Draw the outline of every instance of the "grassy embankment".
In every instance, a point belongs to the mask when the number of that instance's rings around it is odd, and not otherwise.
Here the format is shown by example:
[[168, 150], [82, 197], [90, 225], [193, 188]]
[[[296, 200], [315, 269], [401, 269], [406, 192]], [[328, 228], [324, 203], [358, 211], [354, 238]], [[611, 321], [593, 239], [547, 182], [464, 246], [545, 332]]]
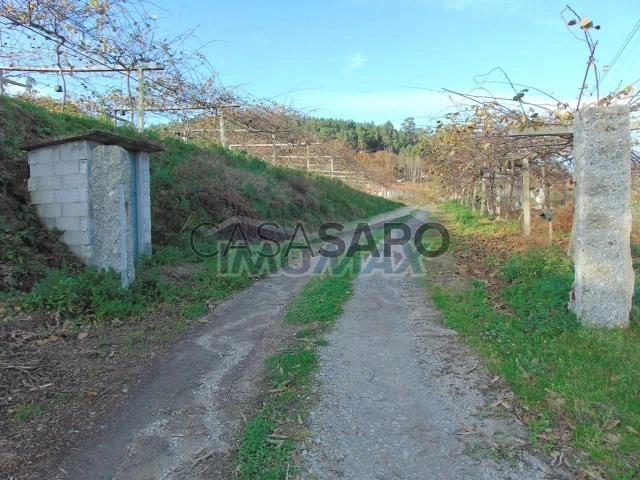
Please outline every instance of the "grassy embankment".
[[[182, 319], [206, 313], [206, 304], [224, 297], [251, 282], [251, 272], [234, 279], [219, 277], [215, 259], [205, 261], [190, 250], [188, 240], [189, 230], [202, 221], [219, 223], [235, 214], [290, 226], [302, 221], [309, 230], [326, 221], [348, 221], [375, 215], [399, 207], [397, 203], [362, 193], [335, 180], [271, 166], [242, 152], [186, 144], [176, 139], [162, 138], [152, 129], [140, 134], [131, 129], [119, 128], [118, 133], [133, 137], [141, 136], [161, 143], [166, 151], [152, 156], [152, 214], [154, 253], [152, 258], [142, 260], [138, 266], [138, 278], [129, 290], [119, 289], [117, 276], [111, 272], [98, 272], [80, 265], [57, 240], [57, 234], [45, 231], [39, 224], [34, 211], [29, 205], [26, 184], [28, 169], [25, 153], [18, 148], [22, 145], [52, 136], [71, 134], [91, 129], [114, 130], [109, 121], [80, 115], [54, 113], [44, 108], [22, 100], [0, 97], [0, 205], [0, 268], [3, 274], [0, 293], [12, 308], [4, 311], [4, 317], [16, 310], [33, 310], [82, 323], [120, 321], [139, 317], [161, 306], [171, 306], [172, 312]], [[186, 264], [198, 266], [181, 273], [177, 282], [169, 267]]]
[[[205, 259], [194, 254], [189, 247], [189, 231], [201, 221], [219, 223], [234, 215], [272, 221], [289, 227], [302, 221], [308, 231], [327, 221], [346, 222], [396, 209], [399, 204], [355, 190], [335, 180], [271, 166], [242, 152], [185, 144], [178, 139], [162, 138], [152, 129], [140, 134], [131, 129], [119, 128], [118, 133], [132, 137], [142, 137], [161, 143], [165, 151], [151, 156], [153, 241], [155, 254], [138, 262], [136, 280], [128, 290], [122, 290], [116, 273], [84, 267], [57, 239], [59, 232], [48, 232], [39, 223], [34, 209], [29, 205], [27, 189], [28, 167], [25, 154], [19, 146], [47, 138], [95, 129], [114, 130], [109, 121], [80, 115], [55, 113], [45, 108], [26, 101], [0, 96], [0, 290], [0, 318], [2, 322], [0, 354], [9, 361], [21, 357], [35, 366], [23, 375], [39, 375], [38, 384], [52, 384], [51, 388], [34, 390], [16, 374], [0, 391], [0, 428], [36, 420], [44, 426], [66, 418], [64, 414], [53, 415], [61, 402], [83, 404], [93, 391], [102, 389], [105, 382], [114, 381], [107, 366], [116, 358], [137, 365], [135, 358], [150, 347], [172, 339], [195, 319], [207, 313], [213, 304], [250, 284], [259, 272], [248, 270], [237, 276], [221, 275], [217, 257]], [[47, 360], [50, 356], [57, 358], [57, 365]], [[61, 374], [73, 370], [74, 377]]]
[[[463, 273], [470, 281], [466, 289], [439, 284], [436, 274], [430, 278], [433, 300], [444, 315], [445, 324], [463, 333], [465, 340], [486, 358], [490, 370], [505, 377], [520, 402], [516, 412], [529, 428], [531, 442], [542, 446], [557, 461], [562, 455], [581, 471], [582, 478], [602, 478], [631, 479], [640, 476], [640, 334], [638, 296], [634, 303], [631, 328], [604, 330], [587, 328], [566, 308], [573, 279], [572, 263], [559, 246], [532, 246], [525, 249], [515, 223], [491, 222], [457, 203], [447, 203], [442, 206], [442, 220], [451, 231], [453, 240], [448, 267]], [[635, 267], [640, 266], [638, 248], [634, 247]]]

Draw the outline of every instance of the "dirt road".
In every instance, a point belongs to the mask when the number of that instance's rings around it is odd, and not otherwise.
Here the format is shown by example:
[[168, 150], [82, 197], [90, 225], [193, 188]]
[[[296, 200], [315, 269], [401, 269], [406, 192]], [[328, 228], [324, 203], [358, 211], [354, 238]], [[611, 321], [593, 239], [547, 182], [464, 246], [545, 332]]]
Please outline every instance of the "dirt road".
[[[566, 478], [566, 472], [553, 470], [548, 464], [548, 457], [528, 450], [525, 430], [502, 405], [492, 406], [500, 396], [509, 395], [505, 387], [491, 378], [477, 357], [461, 343], [454, 332], [443, 327], [438, 313], [427, 299], [422, 279], [410, 276], [393, 277], [360, 275], [356, 280], [355, 291], [321, 355], [321, 366], [318, 376], [318, 403], [310, 417], [311, 437], [298, 451], [305, 478], [340, 479], [521, 479]], [[130, 404], [105, 422], [101, 434], [86, 439], [79, 451], [64, 458], [55, 474], [61, 479], [230, 479], [234, 466], [228, 461], [244, 419], [260, 394], [259, 380], [264, 358], [289, 341], [295, 330], [281, 321], [287, 304], [309, 278], [275, 275], [262, 280], [219, 305], [204, 321], [208, 322], [204, 331], [179, 343], [138, 386]], [[385, 217], [392, 218], [408, 213], [406, 208]], [[41, 476], [52, 479], [52, 471]]]
[[335, 328], [328, 336], [329, 345], [321, 350], [321, 364], [318, 376], [319, 403], [311, 414], [311, 438], [302, 448], [303, 479], [374, 479], [385, 480], [408, 479], [524, 479], [567, 478], [567, 472], [551, 469], [548, 455], [530, 451], [527, 447], [526, 430], [502, 404], [494, 405], [499, 396], [509, 396], [508, 391], [488, 373], [480, 360], [461, 343], [456, 333], [442, 326], [440, 315], [428, 299], [423, 280], [414, 276], [393, 277], [360, 275], [356, 280], [354, 292]]
[[[129, 405], [104, 422], [100, 434], [86, 438], [78, 450], [62, 460], [56, 470], [42, 473], [40, 478], [83, 479], [162, 479], [205, 478], [209, 479], [228, 478], [231, 467], [227, 459], [243, 423], [243, 413], [248, 411], [260, 393], [258, 384], [265, 357], [273, 353], [293, 335], [295, 329], [284, 324], [282, 319], [287, 303], [307, 281], [308, 277], [273, 276], [256, 282], [253, 286], [222, 303], [203, 320], [208, 326], [196, 336], [182, 340], [166, 357], [157, 362], [148, 376], [140, 382]], [[372, 225], [410, 213], [413, 208], [404, 208], [368, 220]]]

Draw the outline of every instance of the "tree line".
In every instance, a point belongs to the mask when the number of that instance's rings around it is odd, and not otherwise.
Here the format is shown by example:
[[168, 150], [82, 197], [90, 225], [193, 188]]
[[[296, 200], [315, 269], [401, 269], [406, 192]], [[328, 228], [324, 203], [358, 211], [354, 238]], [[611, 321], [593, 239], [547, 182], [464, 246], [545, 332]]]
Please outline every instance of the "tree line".
[[371, 152], [385, 151], [397, 154], [404, 152], [412, 151], [418, 143], [421, 136], [425, 134], [425, 130], [416, 126], [414, 118], [410, 117], [404, 120], [398, 130], [391, 121], [376, 125], [372, 122], [357, 122], [353, 120], [348, 120], [329, 118], [306, 117], [301, 119], [301, 124], [322, 138], [336, 139], [346, 144], [349, 148], [361, 152]]

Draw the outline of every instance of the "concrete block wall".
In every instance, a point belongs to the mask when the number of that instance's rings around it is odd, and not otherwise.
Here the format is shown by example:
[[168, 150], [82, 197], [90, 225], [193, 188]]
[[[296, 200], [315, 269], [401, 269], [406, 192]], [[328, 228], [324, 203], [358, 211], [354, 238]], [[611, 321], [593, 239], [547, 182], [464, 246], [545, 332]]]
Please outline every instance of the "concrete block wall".
[[[134, 263], [136, 255], [152, 253], [151, 234], [150, 172], [149, 155], [145, 152], [135, 152], [135, 171], [132, 170], [131, 151], [117, 145], [105, 145], [91, 139], [83, 138], [32, 149], [29, 155], [29, 161], [31, 174], [28, 183], [31, 200], [41, 221], [47, 228], [61, 230], [61, 240], [67, 244], [72, 252], [87, 264], [96, 265], [101, 268], [112, 267], [122, 273], [122, 286], [127, 286], [135, 277]], [[131, 204], [134, 187], [137, 193], [135, 206]], [[134, 177], [137, 185], [131, 185]]]
[[91, 233], [92, 229], [90, 208], [88, 166], [93, 150], [97, 143], [85, 140], [81, 140], [62, 145], [45, 147], [32, 151], [29, 156], [30, 174], [28, 185], [31, 201], [46, 228], [62, 230], [62, 239], [69, 247], [71, 251], [88, 264], [91, 257]]

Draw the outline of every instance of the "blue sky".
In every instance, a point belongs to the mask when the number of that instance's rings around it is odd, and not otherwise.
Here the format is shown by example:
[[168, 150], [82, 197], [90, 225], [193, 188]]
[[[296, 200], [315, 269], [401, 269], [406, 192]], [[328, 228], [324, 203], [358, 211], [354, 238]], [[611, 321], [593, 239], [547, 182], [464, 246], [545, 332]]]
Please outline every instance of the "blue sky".
[[[587, 47], [568, 32], [560, 16], [567, 1], [545, 0], [405, 0], [245, 1], [239, 2], [189, 1], [179, 6], [167, 0], [157, 0], [160, 27], [176, 33], [196, 25], [198, 40], [207, 44], [203, 51], [226, 86], [238, 86], [258, 97], [273, 98], [317, 115], [380, 122], [388, 119], [398, 124], [408, 116], [417, 117], [417, 123], [432, 123], [432, 117], [451, 104], [447, 98], [433, 91], [445, 88], [466, 92], [475, 88], [474, 77], [501, 66], [515, 83], [532, 85], [565, 100], [576, 99], [586, 64]], [[639, 0], [577, 0], [570, 4], [580, 14], [584, 14], [602, 27], [594, 36], [599, 40], [596, 58], [601, 66], [608, 64], [640, 18]], [[620, 82], [627, 83], [640, 79], [640, 36], [638, 32], [605, 80], [603, 89], [608, 92]], [[492, 84], [491, 91], [513, 96], [504, 85]], [[500, 73], [493, 73], [491, 80], [502, 81]]]

